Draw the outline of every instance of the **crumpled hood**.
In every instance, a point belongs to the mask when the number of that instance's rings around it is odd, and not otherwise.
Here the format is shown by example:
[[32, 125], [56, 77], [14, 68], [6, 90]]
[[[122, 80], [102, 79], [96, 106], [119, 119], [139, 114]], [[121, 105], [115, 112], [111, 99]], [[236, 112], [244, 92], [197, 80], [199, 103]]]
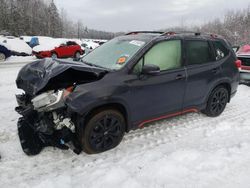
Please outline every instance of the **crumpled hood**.
[[16, 84], [18, 88], [24, 90], [28, 94], [32, 96], [36, 95], [44, 89], [58, 89], [65, 86], [78, 82], [90, 82], [96, 80], [107, 72], [106, 70], [100, 68], [89, 66], [83, 63], [79, 62], [70, 61], [64, 60], [65, 61], [59, 60], [54, 60], [47, 58], [48, 59], [39, 60], [26, 65], [21, 69], [18, 75], [16, 80]]

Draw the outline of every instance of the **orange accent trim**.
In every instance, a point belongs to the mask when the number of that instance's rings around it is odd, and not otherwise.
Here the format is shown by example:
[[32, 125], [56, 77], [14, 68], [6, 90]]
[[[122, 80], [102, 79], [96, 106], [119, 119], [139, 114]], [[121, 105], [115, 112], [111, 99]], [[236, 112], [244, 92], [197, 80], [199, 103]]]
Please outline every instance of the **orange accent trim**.
[[65, 89], [69, 92], [72, 92], [74, 88], [74, 86], [71, 86]]
[[189, 109], [182, 111], [170, 114], [169, 114], [155, 118], [147, 120], [141, 122], [138, 127], [141, 128], [145, 125], [144, 124], [160, 120], [165, 119], [176, 116], [181, 115], [187, 113], [194, 112], [198, 112], [199, 110], [195, 108], [190, 108], [192, 109]]

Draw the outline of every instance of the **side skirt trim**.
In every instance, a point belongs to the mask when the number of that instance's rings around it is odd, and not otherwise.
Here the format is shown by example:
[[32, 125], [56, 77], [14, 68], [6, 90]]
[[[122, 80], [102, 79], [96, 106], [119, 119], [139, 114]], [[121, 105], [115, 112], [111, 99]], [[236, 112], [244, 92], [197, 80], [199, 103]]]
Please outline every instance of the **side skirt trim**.
[[143, 128], [145, 124], [156, 121], [169, 118], [177, 116], [188, 113], [194, 112], [198, 112], [199, 110], [195, 108], [192, 108], [188, 109], [174, 113], [165, 115], [155, 118], [143, 121], [138, 125], [139, 128]]

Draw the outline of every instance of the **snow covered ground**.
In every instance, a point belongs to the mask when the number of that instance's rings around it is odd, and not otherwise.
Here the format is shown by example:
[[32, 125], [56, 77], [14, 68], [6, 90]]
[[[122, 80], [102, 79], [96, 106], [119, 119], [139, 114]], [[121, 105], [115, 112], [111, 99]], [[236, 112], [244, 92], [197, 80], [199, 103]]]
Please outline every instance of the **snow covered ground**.
[[32, 62], [33, 61], [38, 59], [34, 56], [12, 56], [8, 58], [7, 57], [6, 61], [2, 62], [1, 64], [17, 63], [19, 64]]
[[196, 188], [200, 187], [211, 188], [219, 188], [223, 187], [232, 188], [250, 188], [250, 112], [249, 108], [250, 104], [250, 88], [245, 86], [240, 86], [237, 94], [220, 117], [216, 118], [210, 118], [198, 113], [193, 113], [157, 122], [146, 128], [131, 132], [127, 134], [122, 142], [117, 148], [102, 154], [96, 155], [88, 155], [84, 153], [77, 155], [70, 151], [63, 151], [53, 148], [47, 148], [39, 155], [32, 157], [26, 156], [22, 151], [17, 134], [16, 122], [19, 116], [13, 111], [16, 104], [14, 94], [19, 91], [15, 88], [14, 82], [21, 65], [17, 64], [14, 66], [0, 66], [0, 153], [2, 157], [0, 160], [0, 187], [4, 188], [13, 187], [32, 187], [41, 188], [58, 187], [62, 188], [67, 187], [100, 188], [98, 187], [121, 188], [154, 188], [158, 187], [169, 188]]

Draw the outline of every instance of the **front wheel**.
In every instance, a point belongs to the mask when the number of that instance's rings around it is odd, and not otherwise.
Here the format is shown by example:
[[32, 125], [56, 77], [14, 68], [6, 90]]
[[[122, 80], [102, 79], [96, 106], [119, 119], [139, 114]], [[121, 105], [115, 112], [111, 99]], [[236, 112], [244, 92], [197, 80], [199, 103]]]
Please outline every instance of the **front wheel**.
[[51, 56], [52, 59], [57, 59], [58, 57], [56, 53], [52, 53]]
[[75, 57], [77, 60], [80, 59], [81, 56], [80, 52], [76, 52], [75, 55]]
[[5, 61], [6, 57], [5, 54], [0, 52], [0, 62], [1, 62]]
[[83, 149], [86, 153], [93, 154], [100, 153], [111, 149], [116, 147], [116, 146], [120, 144], [120, 143], [123, 138], [125, 131], [125, 121], [123, 115], [119, 112], [115, 110], [109, 109], [111, 110], [105, 110], [97, 113], [91, 117], [82, 133], [81, 134], [80, 138]]
[[224, 87], [222, 86], [218, 86], [220, 87], [215, 88], [210, 95], [207, 104], [206, 109], [202, 111], [205, 114], [210, 117], [216, 117], [220, 115], [224, 110], [226, 106], [229, 99], [229, 94], [228, 90]]

